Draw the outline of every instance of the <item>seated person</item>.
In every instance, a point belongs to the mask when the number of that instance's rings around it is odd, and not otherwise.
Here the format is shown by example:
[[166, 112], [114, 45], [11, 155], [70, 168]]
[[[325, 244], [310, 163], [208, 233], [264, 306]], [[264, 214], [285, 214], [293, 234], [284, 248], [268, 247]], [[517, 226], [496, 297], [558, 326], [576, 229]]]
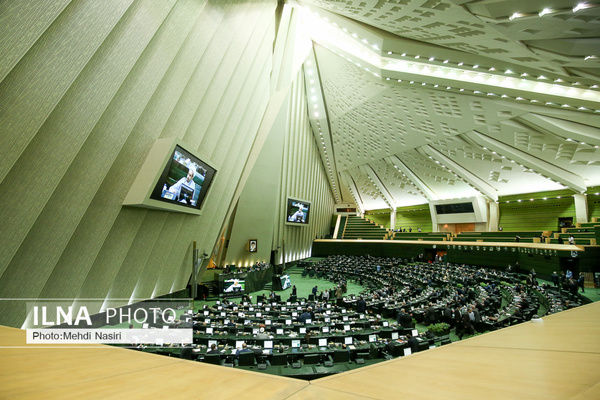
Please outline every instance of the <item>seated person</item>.
[[[193, 166], [189, 166], [187, 176], [182, 178], [168, 189], [168, 191], [174, 194], [177, 201], [193, 205], [192, 201], [195, 190], [195, 184], [193, 181], [196, 171]], [[183, 186], [184, 190], [181, 190]]]
[[217, 350], [217, 346], [213, 343], [212, 345], [211, 343], [210, 350], [206, 353], [209, 354], [218, 354], [220, 353], [218, 349]]
[[406, 335], [407, 339], [407, 341], [411, 349], [411, 353], [415, 353], [419, 351], [418, 350], [419, 345], [417, 340], [418, 339], [414, 338], [410, 333]]
[[244, 342], [241, 349], [237, 349], [236, 353], [236, 357], [240, 357], [238, 356], [243, 353], [247, 353], [252, 352], [252, 350], [248, 348], [247, 349], [247, 344]]
[[312, 319], [312, 317], [310, 311], [307, 309], [306, 308], [300, 316], [298, 316], [297, 321], [301, 323], [306, 323], [306, 320], [311, 319]]

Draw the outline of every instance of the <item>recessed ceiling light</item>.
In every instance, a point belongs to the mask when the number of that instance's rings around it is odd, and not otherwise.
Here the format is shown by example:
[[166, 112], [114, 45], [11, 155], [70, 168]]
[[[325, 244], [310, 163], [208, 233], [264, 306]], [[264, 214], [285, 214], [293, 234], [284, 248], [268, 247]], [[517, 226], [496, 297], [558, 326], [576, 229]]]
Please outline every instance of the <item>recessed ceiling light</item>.
[[552, 12], [552, 10], [548, 8], [545, 8], [537, 14], [541, 17], [547, 14], [553, 13]]

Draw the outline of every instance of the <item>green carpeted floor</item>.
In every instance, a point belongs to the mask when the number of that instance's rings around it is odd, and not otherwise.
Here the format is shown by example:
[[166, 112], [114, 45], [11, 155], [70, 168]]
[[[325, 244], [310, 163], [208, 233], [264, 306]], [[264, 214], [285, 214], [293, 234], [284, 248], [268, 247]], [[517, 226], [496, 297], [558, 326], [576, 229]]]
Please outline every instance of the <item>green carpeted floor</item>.
[[[290, 275], [291, 284], [296, 286], [297, 290], [297, 297], [307, 297], [312, 293], [312, 288], [317, 285], [318, 291], [333, 288], [337, 285], [329, 280], [320, 279], [316, 278], [302, 277], [303, 268], [295, 266], [286, 270], [285, 273]], [[347, 282], [347, 294], [357, 294], [364, 290], [363, 287], [353, 282]], [[254, 302], [257, 296], [262, 295], [268, 295], [271, 291], [271, 283], [267, 283], [263, 289], [249, 294]], [[213, 280], [215, 275], [221, 274], [223, 270], [212, 269], [206, 271], [202, 278], [202, 282]], [[281, 291], [275, 291], [276, 294], [280, 295], [283, 301], [287, 300], [291, 294], [292, 288]], [[211, 297], [206, 302], [198, 301], [195, 302], [195, 308], [207, 304], [212, 304], [219, 299]]]

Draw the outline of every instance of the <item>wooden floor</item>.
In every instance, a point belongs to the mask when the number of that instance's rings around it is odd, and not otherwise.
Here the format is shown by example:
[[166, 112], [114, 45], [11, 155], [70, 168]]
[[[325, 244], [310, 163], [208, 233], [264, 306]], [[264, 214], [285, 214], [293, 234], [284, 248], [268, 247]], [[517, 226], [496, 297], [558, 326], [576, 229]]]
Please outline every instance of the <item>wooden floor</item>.
[[309, 382], [238, 370], [100, 345], [63, 349], [25, 345], [25, 331], [0, 326], [0, 399], [110, 399], [115, 398], [138, 399], [182, 398], [249, 399], [393, 399], [397, 398], [422, 399], [600, 399], [600, 302], [588, 305], [543, 318], [541, 323], [529, 322], [409, 356]]

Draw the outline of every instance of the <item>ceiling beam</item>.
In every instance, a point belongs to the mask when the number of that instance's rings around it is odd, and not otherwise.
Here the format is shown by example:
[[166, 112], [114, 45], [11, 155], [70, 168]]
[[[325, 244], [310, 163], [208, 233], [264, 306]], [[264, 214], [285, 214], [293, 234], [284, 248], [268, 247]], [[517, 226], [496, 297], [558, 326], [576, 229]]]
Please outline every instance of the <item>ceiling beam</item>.
[[396, 202], [392, 196], [389, 192], [386, 187], [372, 167], [368, 164], [364, 164], [359, 166], [360, 171], [368, 177], [373, 184], [377, 189], [388, 206], [393, 212], [396, 208]]
[[562, 139], [578, 143], [586, 144], [592, 147], [596, 146], [600, 146], [600, 128], [593, 126], [570, 121], [549, 116], [530, 113], [528, 113], [515, 118], [515, 120], [527, 126], [532, 129], [552, 135], [557, 136]]
[[416, 175], [412, 171], [397, 155], [393, 155], [385, 158], [386, 162], [393, 166], [407, 178], [410, 184], [414, 187], [429, 201], [434, 200], [438, 200], [439, 196], [434, 192]]
[[340, 176], [342, 183], [346, 185], [354, 199], [355, 204], [361, 215], [363, 215], [365, 210], [364, 204], [362, 203], [360, 195], [355, 183], [349, 172], [346, 170], [340, 172]]
[[497, 190], [474, 174], [453, 160], [444, 155], [429, 145], [424, 145], [416, 150], [420, 152], [431, 159], [440, 163], [453, 172], [463, 181], [485, 196], [492, 200], [497, 201], [498, 199]]
[[577, 192], [584, 193], [587, 189], [584, 179], [580, 176], [530, 154], [517, 149], [498, 140], [477, 131], [472, 131], [463, 135], [478, 145], [516, 162], [524, 167], [532, 170], [537, 173]]

